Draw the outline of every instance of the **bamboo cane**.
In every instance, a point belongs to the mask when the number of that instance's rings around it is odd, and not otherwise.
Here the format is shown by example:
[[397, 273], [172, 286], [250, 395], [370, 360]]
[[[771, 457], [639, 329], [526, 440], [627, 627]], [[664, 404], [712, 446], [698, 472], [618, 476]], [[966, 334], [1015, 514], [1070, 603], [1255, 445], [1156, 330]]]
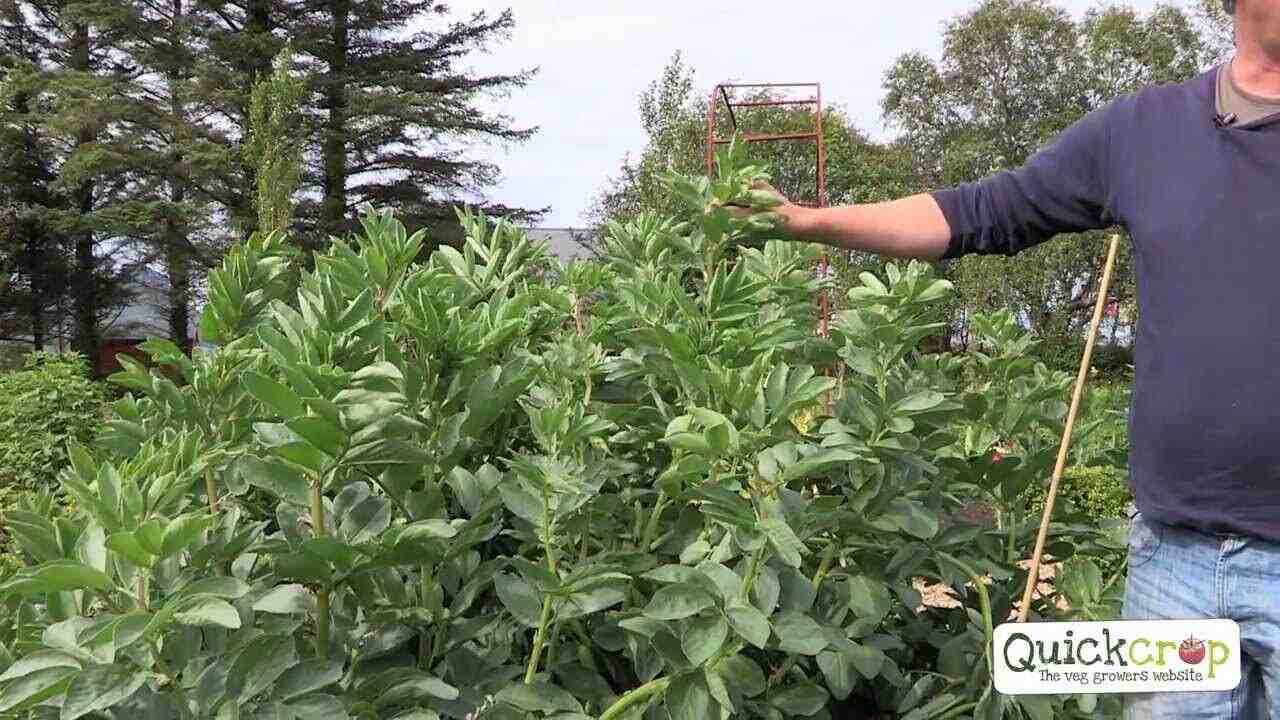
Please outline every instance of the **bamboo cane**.
[[1029, 570], [1027, 583], [1017, 617], [1019, 624], [1026, 621], [1035, 587], [1038, 583], [1042, 556], [1056, 497], [1067, 460], [1073, 428], [1083, 394], [1090, 366], [1092, 354], [1105, 309], [1120, 239], [1119, 235], [1112, 235], [1091, 326], [1080, 365], [1058, 455], [1047, 495]]

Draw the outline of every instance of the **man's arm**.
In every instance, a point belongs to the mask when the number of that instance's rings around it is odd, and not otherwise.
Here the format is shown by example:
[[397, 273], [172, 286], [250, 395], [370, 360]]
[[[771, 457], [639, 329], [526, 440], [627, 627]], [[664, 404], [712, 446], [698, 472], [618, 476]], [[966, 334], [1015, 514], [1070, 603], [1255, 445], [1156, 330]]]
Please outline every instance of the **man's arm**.
[[946, 254], [952, 235], [952, 231], [938, 204], [930, 194], [920, 194], [888, 202], [817, 209], [788, 204], [775, 209], [783, 219], [783, 232], [797, 240], [821, 243], [845, 249], [864, 251], [891, 257], [938, 259]]
[[1109, 124], [1114, 105], [1093, 112], [1062, 132], [1056, 139], [1015, 170], [1001, 172], [981, 181], [889, 202], [818, 209], [806, 208], [787, 203], [773, 210], [783, 219], [783, 232], [791, 238], [895, 257], [934, 259], [958, 257], [967, 254], [995, 254], [1012, 255], [1061, 233], [1106, 228], [1114, 223], [1109, 186]]

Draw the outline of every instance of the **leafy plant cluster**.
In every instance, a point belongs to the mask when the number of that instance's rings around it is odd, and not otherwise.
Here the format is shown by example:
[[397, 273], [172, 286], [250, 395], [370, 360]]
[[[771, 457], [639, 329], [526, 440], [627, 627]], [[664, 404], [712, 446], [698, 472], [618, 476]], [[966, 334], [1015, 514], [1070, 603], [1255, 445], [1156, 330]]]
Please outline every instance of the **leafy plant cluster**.
[[26, 355], [22, 369], [0, 373], [0, 486], [16, 485], [29, 488], [56, 485], [57, 472], [67, 464], [67, 440], [87, 442], [101, 424], [107, 410], [107, 394], [105, 386], [90, 379], [88, 364], [81, 355], [38, 352]]
[[[769, 199], [750, 189], [765, 173], [729, 151], [714, 178], [668, 178], [686, 210], [680, 218], [643, 217], [609, 224], [606, 260], [560, 267], [511, 225], [460, 212], [466, 243], [431, 250], [386, 212], [365, 214], [362, 235], [335, 243], [308, 265], [279, 233], [250, 237], [213, 273], [201, 334], [218, 349], [189, 358], [165, 340], [145, 345], [160, 373], [128, 359], [114, 381], [129, 389], [91, 448], [73, 443], [61, 483], [77, 514], [56, 520], [35, 506], [8, 514], [29, 563], [0, 586], [0, 712], [35, 718], [555, 719], [830, 718], [842, 702], [888, 718], [1084, 717], [1105, 712], [1095, 698], [1003, 697], [991, 688], [991, 627], [1011, 615], [1026, 576], [1020, 565], [1039, 522], [1025, 508], [1026, 490], [1049, 477], [1070, 379], [1024, 356], [1024, 333], [1007, 313], [978, 319], [994, 351], [961, 357], [916, 351], [941, 326], [924, 318], [951, 290], [921, 263], [863, 275], [827, 339], [817, 336], [812, 249], [778, 241], [744, 248], [745, 237], [770, 231], [767, 217], [738, 218], [731, 206], [767, 207]], [[1103, 617], [1114, 611], [1114, 579], [1101, 576], [1122, 545], [1091, 521], [1067, 518], [1054, 525], [1050, 553], [1062, 563], [1057, 588], [1035, 599], [1035, 617]], [[950, 588], [959, 607], [926, 606], [917, 587], [922, 580]], [[994, 507], [993, 522], [968, 520], [964, 510], [980, 502]]]
[[[1133, 498], [1128, 483], [1127, 471], [1107, 466], [1084, 466], [1068, 468], [1064, 473], [1060, 489], [1060, 497], [1085, 513], [1096, 517], [1113, 518], [1127, 518]], [[1043, 507], [1045, 492], [1040, 492], [1032, 504], [1033, 508]]]

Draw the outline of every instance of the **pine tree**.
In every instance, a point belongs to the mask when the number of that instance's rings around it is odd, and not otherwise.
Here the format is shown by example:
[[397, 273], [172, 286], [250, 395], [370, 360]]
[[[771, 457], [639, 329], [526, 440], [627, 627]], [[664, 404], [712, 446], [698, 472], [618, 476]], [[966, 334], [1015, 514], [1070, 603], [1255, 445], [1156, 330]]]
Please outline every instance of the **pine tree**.
[[47, 187], [66, 201], [28, 205], [44, 231], [67, 239], [71, 347], [92, 359], [97, 357], [101, 324], [125, 298], [120, 264], [99, 254], [102, 242], [126, 236], [127, 215], [116, 212], [119, 200], [128, 192], [128, 171], [118, 152], [128, 143], [115, 136], [115, 121], [123, 107], [118, 101], [127, 73], [112, 52], [114, 36], [107, 28], [118, 8], [114, 2], [73, 2], [61, 0], [44, 0], [11, 4], [10, 17], [19, 20], [39, 45], [38, 63], [32, 65], [38, 77], [25, 85], [30, 92], [24, 100], [29, 124], [39, 129], [47, 151], [45, 168], [53, 175]]
[[15, 3], [0, 4], [0, 204], [3, 208], [0, 235], [0, 336], [9, 341], [30, 342], [36, 350], [44, 347], [57, 334], [57, 310], [67, 295], [66, 238], [52, 231], [45, 222], [44, 210], [66, 201], [49, 187], [54, 178], [48, 144], [33, 108], [41, 96], [42, 76], [40, 69], [43, 44]]
[[139, 229], [139, 238], [147, 247], [146, 259], [163, 266], [167, 282], [167, 318], [170, 339], [190, 351], [194, 287], [205, 269], [218, 262], [220, 248], [230, 244], [238, 234], [212, 222], [236, 203], [235, 152], [226, 146], [224, 129], [206, 119], [214, 113], [214, 106], [199, 89], [196, 70], [206, 49], [195, 27], [199, 18], [192, 14], [191, 0], [151, 2], [119, 2], [113, 26], [117, 34], [115, 50], [130, 66], [133, 91], [119, 102], [133, 104], [120, 124], [132, 141], [125, 160], [134, 168], [129, 202], [154, 222]]
[[[355, 209], [365, 203], [394, 207], [411, 227], [455, 222], [451, 208], [497, 182], [497, 168], [455, 149], [459, 140], [519, 142], [529, 138], [535, 129], [516, 127], [511, 117], [484, 112], [475, 102], [478, 95], [503, 93], [527, 85], [533, 71], [487, 75], [469, 73], [462, 62], [469, 56], [508, 36], [515, 22], [510, 10], [494, 16], [479, 11], [465, 18], [449, 20], [447, 6], [433, 0], [299, 0], [292, 6], [293, 30], [301, 52], [310, 57], [320, 104], [314, 108], [319, 161], [309, 183], [318, 190], [319, 202], [301, 203], [299, 210], [311, 242], [350, 230]], [[530, 216], [528, 212], [499, 205], [479, 203], [489, 214]]]

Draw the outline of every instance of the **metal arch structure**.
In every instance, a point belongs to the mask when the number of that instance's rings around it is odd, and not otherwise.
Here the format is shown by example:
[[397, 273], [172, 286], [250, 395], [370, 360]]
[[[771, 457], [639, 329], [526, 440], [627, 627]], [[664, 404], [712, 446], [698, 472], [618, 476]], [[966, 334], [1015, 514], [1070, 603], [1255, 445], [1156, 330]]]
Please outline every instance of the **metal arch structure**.
[[[801, 106], [812, 106], [814, 114], [813, 130], [808, 132], [769, 134], [744, 134], [741, 139], [749, 143], [787, 141], [812, 142], [816, 147], [816, 187], [814, 207], [827, 207], [825, 139], [823, 133], [823, 104], [820, 83], [723, 83], [716, 85], [711, 94], [708, 112], [708, 125], [705, 155], [707, 174], [712, 174], [714, 170], [716, 147], [730, 142], [732, 138], [717, 137], [718, 108], [723, 105], [729, 118], [734, 136], [741, 131], [735, 109], [742, 108]], [[729, 91], [737, 89], [770, 90], [803, 89], [813, 92], [811, 97], [799, 99], [770, 99], [745, 101], [732, 99]]]
[[[767, 107], [812, 107], [814, 120], [812, 131], [774, 134], [741, 134], [741, 140], [750, 143], [787, 141], [813, 143], [816, 150], [815, 187], [815, 203], [801, 203], [811, 207], [828, 207], [828, 198], [826, 184], [826, 151], [823, 130], [823, 104], [820, 83], [722, 83], [714, 86], [710, 97], [705, 154], [706, 170], [709, 177], [715, 172], [715, 151], [717, 146], [728, 144], [741, 130], [735, 109]], [[731, 91], [739, 89], [770, 92], [775, 91], [800, 90], [812, 94], [807, 97], [797, 99], [771, 98], [752, 100], [737, 100], [731, 96]], [[831, 303], [827, 291], [822, 291], [820, 299], [820, 315], [819, 332], [824, 338], [829, 336], [831, 313]], [[718, 110], [721, 105], [727, 113], [732, 130], [732, 137], [722, 138], [717, 135]], [[825, 277], [829, 269], [829, 254], [824, 250], [818, 270]]]

